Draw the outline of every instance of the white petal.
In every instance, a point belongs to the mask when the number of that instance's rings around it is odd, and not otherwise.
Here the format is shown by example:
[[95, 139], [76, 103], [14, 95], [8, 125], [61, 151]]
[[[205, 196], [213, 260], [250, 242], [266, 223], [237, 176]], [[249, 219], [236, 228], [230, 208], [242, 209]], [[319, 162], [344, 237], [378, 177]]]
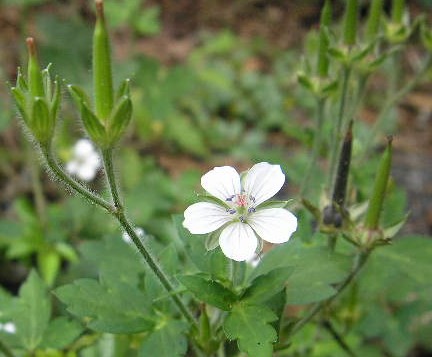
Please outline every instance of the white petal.
[[213, 232], [225, 224], [232, 220], [232, 216], [227, 212], [225, 208], [216, 204], [207, 202], [201, 202], [192, 205], [187, 208], [184, 213], [184, 217], [183, 226], [193, 234], [203, 234]]
[[86, 157], [94, 152], [94, 147], [91, 141], [87, 139], [79, 139], [74, 146], [74, 154], [78, 157]]
[[223, 201], [232, 196], [238, 194], [240, 194], [241, 190], [240, 176], [234, 168], [229, 166], [225, 166], [221, 167], [216, 167], [201, 177], [201, 185], [207, 192]]
[[79, 166], [76, 160], [72, 160], [68, 162], [67, 163], [65, 169], [69, 174], [75, 175], [78, 170]]
[[248, 223], [262, 239], [271, 243], [285, 243], [297, 229], [297, 218], [292, 213], [285, 209], [281, 208], [270, 208], [266, 209], [258, 210], [248, 217]]
[[90, 154], [85, 158], [86, 163], [95, 167], [95, 169], [96, 169], [100, 168], [101, 164], [101, 162], [99, 154], [96, 152], [94, 152]]
[[250, 259], [254, 256], [258, 243], [257, 237], [248, 224], [237, 222], [239, 223], [233, 223], [227, 226], [221, 233], [219, 240], [219, 244], [224, 254], [229, 258], [238, 261], [244, 261]]
[[92, 165], [90, 165], [86, 163], [81, 165], [76, 173], [76, 174], [81, 180], [88, 181], [92, 181], [95, 177], [97, 172], [97, 168], [96, 168]]
[[282, 187], [285, 181], [285, 176], [281, 169], [280, 165], [272, 165], [266, 162], [262, 162], [255, 165], [247, 172], [244, 183], [244, 187], [247, 194], [255, 198], [255, 204], [257, 205], [274, 196]]

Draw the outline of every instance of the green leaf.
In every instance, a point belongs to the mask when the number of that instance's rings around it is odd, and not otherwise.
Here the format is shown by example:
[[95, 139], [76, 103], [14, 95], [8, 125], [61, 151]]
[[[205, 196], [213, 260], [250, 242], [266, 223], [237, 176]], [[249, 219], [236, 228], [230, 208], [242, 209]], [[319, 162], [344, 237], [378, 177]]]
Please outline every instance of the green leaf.
[[178, 276], [177, 278], [197, 299], [226, 311], [229, 311], [232, 307], [233, 303], [237, 300], [237, 296], [233, 292], [214, 280], [197, 274], [198, 275], [186, 275]]
[[139, 356], [142, 357], [152, 356], [165, 357], [170, 357], [185, 356], [187, 349], [187, 341], [185, 335], [187, 331], [188, 327], [187, 323], [183, 321], [173, 320], [165, 320], [158, 323], [156, 329], [148, 335], [148, 336], [143, 342], [139, 350]]
[[17, 334], [23, 346], [30, 351], [34, 350], [42, 341], [43, 336], [47, 328], [51, 312], [51, 307], [49, 298], [43, 282], [36, 272], [32, 270], [25, 283], [21, 286], [17, 303], [17, 307], [13, 321], [15, 322], [17, 330]]
[[52, 286], [59, 272], [61, 263], [61, 258], [56, 250], [48, 246], [47, 246], [42, 249], [38, 251], [37, 258], [37, 262], [38, 268], [45, 282], [48, 286]]
[[173, 215], [172, 217], [179, 236], [185, 247], [187, 255], [190, 260], [201, 272], [209, 274], [214, 278], [217, 278], [223, 280], [228, 278], [228, 259], [225, 257], [220, 249], [215, 249], [211, 251], [207, 251], [205, 244], [208, 235], [194, 235], [184, 228], [182, 224], [184, 217], [180, 214], [178, 215]]
[[67, 87], [69, 92], [71, 95], [75, 103], [78, 108], [81, 108], [81, 103], [85, 103], [90, 106], [90, 100], [88, 96], [85, 91], [81, 87], [74, 85], [68, 85]]
[[55, 293], [59, 299], [67, 305], [67, 310], [73, 314], [81, 318], [86, 322], [88, 327], [98, 332], [119, 333], [136, 333], [146, 331], [153, 327], [152, 314], [145, 295], [135, 287], [121, 282], [110, 281], [109, 285], [103, 282], [100, 283], [92, 279], [80, 279], [71, 284], [65, 285], [55, 290]]
[[241, 300], [251, 304], [261, 303], [265, 302], [283, 289], [288, 278], [292, 275], [294, 271], [294, 267], [286, 267], [284, 268], [278, 268], [264, 275], [261, 275], [255, 278], [250, 285], [246, 290]]
[[45, 99], [37, 96], [34, 100], [32, 110], [32, 117], [30, 123], [30, 128], [34, 133], [34, 134], [39, 141], [43, 142], [50, 139], [52, 132], [53, 128], [54, 128], [48, 105]]
[[74, 341], [83, 331], [83, 327], [76, 321], [69, 319], [65, 317], [58, 317], [50, 322], [47, 329], [44, 334], [43, 339], [40, 345], [41, 348], [59, 349], [63, 349]]
[[265, 254], [259, 266], [254, 270], [252, 278], [265, 274], [276, 268], [283, 267], [294, 267], [295, 271], [288, 279], [286, 284], [287, 300], [287, 304], [306, 304], [319, 301], [327, 298], [333, 295], [335, 291], [331, 285], [342, 281], [348, 273], [350, 265], [350, 261], [349, 257], [330, 252], [326, 247], [315, 246], [315, 247], [308, 246], [299, 241], [294, 241], [276, 247], [269, 252]]
[[223, 328], [228, 339], [237, 339], [240, 351], [244, 352], [253, 357], [271, 357], [273, 350], [272, 344], [277, 341], [277, 334], [273, 327], [269, 323], [276, 320], [277, 316], [268, 308], [264, 306], [251, 305], [240, 303], [235, 305], [228, 317], [226, 319]]

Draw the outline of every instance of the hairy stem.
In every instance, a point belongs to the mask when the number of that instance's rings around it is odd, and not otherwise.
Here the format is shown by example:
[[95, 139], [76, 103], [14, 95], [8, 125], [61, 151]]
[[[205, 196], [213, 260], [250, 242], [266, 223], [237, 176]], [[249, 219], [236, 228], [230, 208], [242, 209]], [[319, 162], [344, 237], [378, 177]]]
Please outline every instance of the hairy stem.
[[41, 149], [44, 156], [47, 164], [49, 168], [56, 177], [67, 185], [71, 189], [79, 193], [85, 198], [91, 202], [103, 208], [112, 214], [116, 210], [111, 204], [95, 194], [88, 189], [83, 185], [69, 176], [69, 175], [65, 173], [56, 160], [54, 155], [50, 147], [43, 146]]
[[336, 330], [329, 320], [325, 320], [322, 322], [322, 326], [328, 331], [335, 341], [341, 348], [344, 351], [351, 357], [357, 357], [357, 354], [352, 350], [344, 339]]
[[122, 205], [114, 173], [112, 157], [112, 149], [105, 149], [102, 153], [108, 183], [114, 203], [115, 211], [111, 213], [115, 216], [122, 227], [130, 237], [140, 253], [149, 267], [154, 273], [164, 288], [168, 291], [171, 298], [182, 314], [195, 328], [199, 328], [193, 315], [177, 294], [172, 283], [148, 248], [143, 243], [140, 239], [133, 226], [129, 221], [124, 211], [123, 205]]
[[14, 353], [9, 349], [9, 347], [4, 344], [2, 340], [0, 340], [0, 352], [1, 352], [7, 357], [15, 357]]

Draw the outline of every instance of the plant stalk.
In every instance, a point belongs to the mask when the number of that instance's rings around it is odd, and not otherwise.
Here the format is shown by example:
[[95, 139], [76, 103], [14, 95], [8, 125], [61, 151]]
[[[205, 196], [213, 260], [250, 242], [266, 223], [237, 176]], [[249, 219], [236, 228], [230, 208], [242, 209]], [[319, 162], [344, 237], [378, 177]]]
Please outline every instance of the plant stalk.
[[177, 294], [173, 285], [155, 258], [147, 247], [143, 244], [135, 230], [125, 214], [121, 201], [117, 185], [113, 168], [112, 153], [112, 149], [107, 149], [102, 151], [103, 160], [108, 183], [114, 203], [115, 209], [112, 213], [117, 219], [123, 228], [132, 240], [149, 267], [156, 276], [162, 285], [168, 292], [173, 301], [183, 315], [194, 327], [198, 329], [198, 325], [193, 315]]
[[0, 340], [0, 352], [5, 353], [3, 354], [7, 357], [15, 357], [14, 353], [9, 348], [9, 347], [4, 344], [2, 340]]

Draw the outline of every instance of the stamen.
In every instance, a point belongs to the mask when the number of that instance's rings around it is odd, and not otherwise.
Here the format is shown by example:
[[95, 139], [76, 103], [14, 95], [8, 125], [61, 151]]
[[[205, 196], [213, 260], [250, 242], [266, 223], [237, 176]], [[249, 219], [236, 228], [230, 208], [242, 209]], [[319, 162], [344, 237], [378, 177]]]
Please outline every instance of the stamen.
[[240, 222], [245, 223], [245, 219], [244, 216], [240, 216], [239, 218]]
[[235, 196], [236, 195], [233, 195], [227, 198], [226, 197], [226, 201], [232, 201]]
[[248, 209], [248, 213], [251, 213], [256, 212], [256, 208], [255, 207], [251, 207], [249, 208]]
[[231, 208], [227, 208], [226, 211], [227, 212], [231, 214], [235, 214], [236, 212], [236, 210], [232, 208], [230, 209]]

